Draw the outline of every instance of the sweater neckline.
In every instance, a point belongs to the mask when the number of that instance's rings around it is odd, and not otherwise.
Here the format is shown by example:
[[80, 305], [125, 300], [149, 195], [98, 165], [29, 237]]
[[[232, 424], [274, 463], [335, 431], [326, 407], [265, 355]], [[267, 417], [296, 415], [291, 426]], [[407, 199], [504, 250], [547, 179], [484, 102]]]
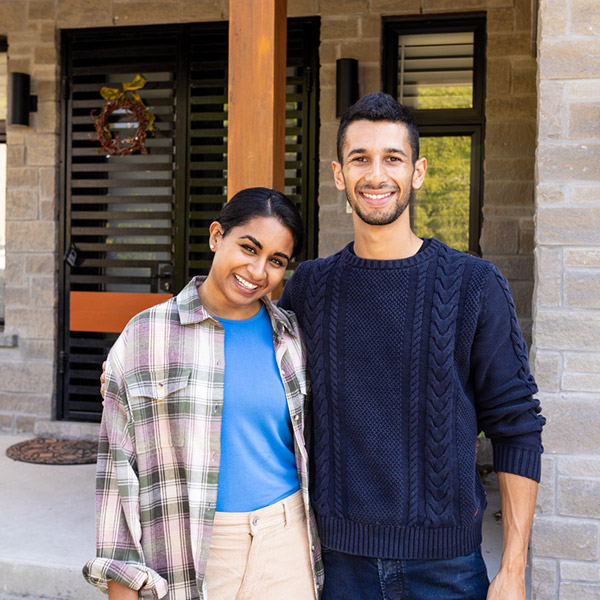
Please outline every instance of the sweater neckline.
[[348, 264], [358, 268], [377, 269], [397, 269], [410, 267], [429, 260], [438, 252], [441, 246], [441, 242], [435, 238], [421, 238], [424, 239], [429, 239], [429, 243], [425, 249], [418, 251], [415, 255], [402, 259], [381, 260], [375, 259], [367, 259], [359, 257], [354, 253], [354, 242], [350, 242], [342, 251], [342, 259]]

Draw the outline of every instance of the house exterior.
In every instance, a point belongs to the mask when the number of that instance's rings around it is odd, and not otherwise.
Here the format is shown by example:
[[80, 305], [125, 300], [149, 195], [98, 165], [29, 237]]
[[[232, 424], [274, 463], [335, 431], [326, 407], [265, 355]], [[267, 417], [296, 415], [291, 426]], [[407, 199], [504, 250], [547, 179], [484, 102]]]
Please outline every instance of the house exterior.
[[[357, 59], [360, 95], [384, 89], [414, 104], [432, 170], [444, 161], [450, 146], [461, 155], [463, 225], [453, 239], [496, 263], [510, 281], [522, 329], [531, 347], [531, 359], [545, 416], [543, 472], [532, 539], [532, 599], [600, 598], [600, 157], [600, 11], [593, 0], [289, 0], [287, 38], [286, 191], [300, 203], [307, 225], [306, 257], [329, 255], [350, 241], [353, 227], [344, 196], [335, 189], [330, 165], [335, 156], [337, 58]], [[117, 332], [92, 324], [86, 294], [166, 294], [176, 292], [188, 276], [208, 267], [202, 229], [227, 194], [227, 26], [229, 6], [226, 0], [0, 0], [0, 35], [7, 44], [7, 71], [29, 73], [38, 104], [28, 127], [0, 126], [0, 146], [6, 154], [4, 320], [0, 338], [0, 429], [11, 432], [43, 432], [97, 421], [100, 410], [97, 388], [98, 365]], [[140, 73], [149, 81], [138, 93], [156, 116], [157, 131], [148, 141], [148, 154], [118, 158], [98, 151], [89, 112], [102, 108], [101, 85], [117, 88]], [[444, 72], [449, 105], [427, 95], [411, 95], [411, 51], [424, 61], [431, 45], [437, 48], [423, 78]], [[423, 218], [414, 225], [450, 237], [447, 226]], [[435, 181], [444, 182], [450, 175], [441, 169]], [[147, 257], [134, 243], [152, 247]], [[425, 199], [417, 214], [426, 215]]]

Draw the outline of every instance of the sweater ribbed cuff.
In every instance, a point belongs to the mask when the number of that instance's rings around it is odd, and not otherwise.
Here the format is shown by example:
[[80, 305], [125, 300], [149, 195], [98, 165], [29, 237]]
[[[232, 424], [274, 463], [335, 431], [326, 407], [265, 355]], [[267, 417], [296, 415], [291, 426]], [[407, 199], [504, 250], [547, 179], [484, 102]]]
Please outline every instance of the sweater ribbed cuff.
[[514, 474], [529, 478], [537, 482], [540, 480], [541, 464], [541, 452], [527, 448], [504, 445], [499, 440], [492, 440], [494, 460], [493, 460], [495, 472], [505, 472]]

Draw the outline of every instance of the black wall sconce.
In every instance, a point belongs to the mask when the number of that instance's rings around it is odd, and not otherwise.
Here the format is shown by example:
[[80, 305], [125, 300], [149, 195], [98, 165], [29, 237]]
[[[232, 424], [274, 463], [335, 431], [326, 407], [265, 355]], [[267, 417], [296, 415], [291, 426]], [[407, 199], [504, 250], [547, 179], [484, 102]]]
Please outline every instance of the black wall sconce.
[[7, 124], [12, 125], [29, 126], [29, 112], [37, 112], [37, 96], [30, 95], [30, 75], [23, 73], [9, 72], [8, 88]]
[[359, 93], [358, 86], [358, 60], [350, 58], [336, 59], [336, 117], [341, 117], [346, 110], [358, 100]]

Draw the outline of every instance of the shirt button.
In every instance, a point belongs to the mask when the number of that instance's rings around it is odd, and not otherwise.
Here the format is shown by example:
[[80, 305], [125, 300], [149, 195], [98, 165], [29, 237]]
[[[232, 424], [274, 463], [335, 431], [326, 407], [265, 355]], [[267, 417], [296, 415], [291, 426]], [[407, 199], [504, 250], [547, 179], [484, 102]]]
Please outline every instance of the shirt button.
[[314, 552], [315, 550], [315, 545], [311, 545], [311, 551]]
[[218, 412], [218, 405], [215, 405], [213, 408], [213, 412], [216, 413]]
[[296, 416], [295, 414], [293, 418], [294, 420], [295, 421], [299, 421], [300, 417], [297, 413]]
[[259, 520], [259, 518], [255, 516], [252, 520], [252, 523], [255, 527], [258, 524]]

